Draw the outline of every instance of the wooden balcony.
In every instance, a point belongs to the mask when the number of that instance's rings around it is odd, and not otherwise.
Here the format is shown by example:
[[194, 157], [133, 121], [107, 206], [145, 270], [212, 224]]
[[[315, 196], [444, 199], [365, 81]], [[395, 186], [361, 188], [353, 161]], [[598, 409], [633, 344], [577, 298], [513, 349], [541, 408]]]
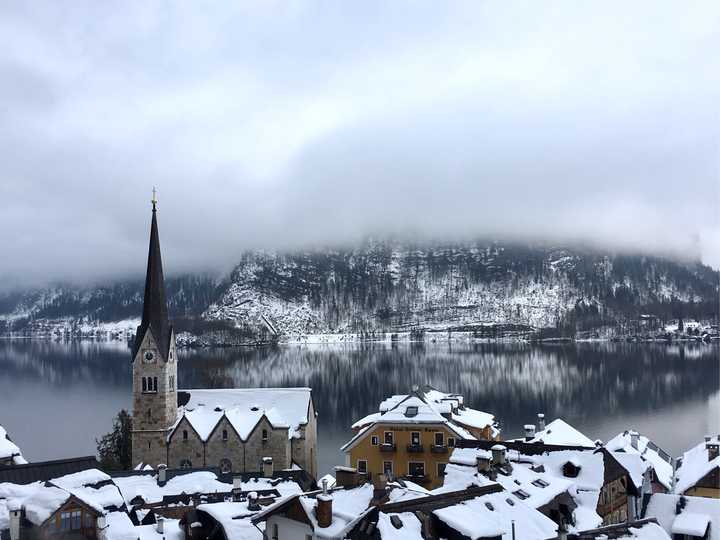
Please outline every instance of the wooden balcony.
[[380, 452], [385, 452], [387, 453], [396, 452], [396, 445], [393, 443], [384, 443], [379, 446]]
[[419, 444], [408, 444], [406, 448], [407, 452], [410, 453], [423, 453], [424, 449], [423, 445]]
[[431, 453], [440, 454], [444, 454], [448, 453], [448, 447], [446, 446], [438, 446], [434, 445], [432, 446], [431, 447]]

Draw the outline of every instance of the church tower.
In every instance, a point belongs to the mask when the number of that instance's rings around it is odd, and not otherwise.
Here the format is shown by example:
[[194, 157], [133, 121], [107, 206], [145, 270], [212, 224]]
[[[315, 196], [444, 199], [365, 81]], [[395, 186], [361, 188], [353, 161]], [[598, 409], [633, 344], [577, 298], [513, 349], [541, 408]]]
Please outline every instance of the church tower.
[[158, 231], [155, 193], [153, 189], [151, 229], [144, 296], [142, 321], [137, 330], [132, 351], [133, 399], [132, 462], [134, 467], [141, 462], [155, 467], [161, 463], [167, 463], [166, 435], [177, 419], [177, 362], [174, 331], [169, 322]]

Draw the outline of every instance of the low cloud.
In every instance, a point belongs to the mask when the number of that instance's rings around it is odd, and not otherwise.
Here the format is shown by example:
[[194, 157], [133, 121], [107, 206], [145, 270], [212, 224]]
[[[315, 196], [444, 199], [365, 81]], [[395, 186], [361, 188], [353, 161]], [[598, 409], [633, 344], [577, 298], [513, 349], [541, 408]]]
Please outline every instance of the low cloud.
[[455, 3], [450, 11], [433, 3], [332, 5], [300, 1], [211, 7], [92, 2], [61, 6], [51, 3], [0, 7], [0, 198], [0, 238], [5, 252], [0, 269], [5, 284], [71, 279], [81, 281], [142, 274], [146, 247], [150, 189], [159, 186], [161, 235], [169, 271], [227, 269], [245, 248], [291, 248], [356, 242], [368, 235], [408, 235], [430, 239], [486, 237], [585, 243], [613, 249], [650, 251], [677, 256], [698, 256], [720, 268], [719, 231], [720, 113], [720, 7], [716, 2], [662, 3]]

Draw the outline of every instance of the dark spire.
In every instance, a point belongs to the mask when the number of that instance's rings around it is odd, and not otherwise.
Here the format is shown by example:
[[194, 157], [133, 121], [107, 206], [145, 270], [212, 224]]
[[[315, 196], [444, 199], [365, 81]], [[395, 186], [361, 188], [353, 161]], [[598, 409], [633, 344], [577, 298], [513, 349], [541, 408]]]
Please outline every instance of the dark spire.
[[156, 203], [155, 194], [153, 194], [152, 206], [153, 204], [147, 269], [145, 285], [142, 322], [137, 331], [135, 343], [133, 349], [133, 360], [136, 355], [141, 342], [148, 328], [158, 343], [159, 351], [163, 359], [167, 362], [171, 336], [171, 327], [169, 321], [164, 281], [156, 213]]

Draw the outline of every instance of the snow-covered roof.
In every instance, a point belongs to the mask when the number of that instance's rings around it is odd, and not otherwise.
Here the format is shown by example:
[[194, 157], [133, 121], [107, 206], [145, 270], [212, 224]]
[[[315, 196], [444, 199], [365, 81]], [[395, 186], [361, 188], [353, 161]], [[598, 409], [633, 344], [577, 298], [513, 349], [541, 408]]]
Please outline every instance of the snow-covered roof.
[[432, 511], [436, 517], [461, 534], [472, 539], [487, 537], [500, 537], [511, 538], [512, 522], [515, 521], [515, 539], [520, 540], [534, 540], [555, 537], [557, 529], [557, 525], [543, 514], [515, 499], [506, 492], [500, 492], [485, 495], [454, 505]]
[[[669, 534], [685, 534], [704, 538], [709, 525], [710, 533], [706, 540], [720, 540], [720, 499], [701, 497], [684, 496], [677, 494], [653, 494], [648, 503], [645, 516], [655, 518], [663, 529]], [[679, 513], [675, 512], [679, 509]]]
[[672, 458], [649, 439], [645, 436], [637, 434], [637, 448], [632, 446], [632, 431], [626, 431], [614, 437], [605, 444], [606, 448], [613, 452], [623, 451], [629, 454], [638, 454], [644, 457], [652, 466], [658, 480], [667, 490], [671, 490], [672, 486], [672, 479], [673, 471]]
[[143, 525], [135, 526], [132, 522], [127, 514], [123, 512], [111, 512], [106, 515], [106, 523], [107, 527], [105, 531], [105, 540], [184, 540], [184, 533], [179, 524], [179, 520], [173, 519], [164, 519], [163, 533], [157, 532], [156, 525]]
[[288, 437], [293, 438], [300, 437], [299, 428], [307, 423], [311, 400], [311, 388], [253, 388], [251, 389], [202, 389], [182, 390], [190, 394], [189, 402], [178, 409], [180, 413], [176, 425], [185, 417], [203, 441], [206, 441], [220, 420], [225, 416], [241, 438], [245, 441], [264, 415], [274, 428], [288, 428]]
[[[702, 442], [683, 454], [680, 464], [676, 471], [676, 482], [674, 492], [681, 494], [691, 488], [706, 475], [717, 467], [720, 467], [720, 456], [710, 460], [706, 446], [707, 442]], [[716, 444], [720, 444], [720, 436], [712, 438], [710, 442]]]
[[195, 471], [184, 474], [180, 474], [168, 480], [164, 486], [158, 485], [157, 476], [153, 474], [139, 474], [127, 476], [119, 476], [112, 479], [119, 490], [126, 504], [130, 505], [132, 500], [139, 496], [147, 503], [161, 502], [164, 496], [187, 494], [213, 493], [218, 492], [228, 492], [232, 490], [232, 484], [219, 482], [216, 474], [210, 471]]
[[222, 503], [203, 504], [198, 506], [196, 510], [205, 512], [214, 518], [224, 529], [226, 538], [234, 540], [262, 540], [262, 534], [259, 529], [254, 526], [249, 519], [258, 512], [248, 510], [247, 502], [220, 502]]
[[[414, 514], [410, 512], [396, 513], [386, 514], [381, 511], [378, 515], [377, 527], [381, 540], [422, 540], [422, 524]], [[401, 525], [399, 529], [395, 527], [392, 522], [393, 517], [399, 520]]]
[[[590, 448], [594, 448], [595, 444], [592, 440], [575, 428], [560, 418], [558, 418], [547, 424], [544, 430], [536, 432], [534, 438], [527, 442], [537, 442], [554, 445], [575, 446], [580, 446]], [[523, 441], [526, 439], [518, 439]]]
[[480, 429], [491, 428], [491, 434], [494, 438], [499, 434], [499, 430], [492, 414], [463, 407], [463, 397], [456, 394], [447, 394], [434, 389], [430, 389], [424, 392], [419, 391], [410, 395], [394, 395], [382, 401], [379, 407], [380, 412], [367, 415], [353, 424], [353, 429], [360, 431], [340, 449], [347, 451], [355, 445], [372, 426], [383, 424], [443, 424], [461, 439], [472, 440], [477, 439], [467, 428]]
[[17, 465], [26, 464], [27, 462], [23, 457], [19, 447], [15, 443], [11, 441], [5, 429], [0, 425], [0, 460], [7, 460], [12, 458], [13, 464]]
[[641, 489], [645, 472], [652, 467], [651, 463], [642, 456], [638, 454], [627, 453], [623, 452], [609, 452], [612, 456], [627, 472], [629, 477], [636, 489]]

